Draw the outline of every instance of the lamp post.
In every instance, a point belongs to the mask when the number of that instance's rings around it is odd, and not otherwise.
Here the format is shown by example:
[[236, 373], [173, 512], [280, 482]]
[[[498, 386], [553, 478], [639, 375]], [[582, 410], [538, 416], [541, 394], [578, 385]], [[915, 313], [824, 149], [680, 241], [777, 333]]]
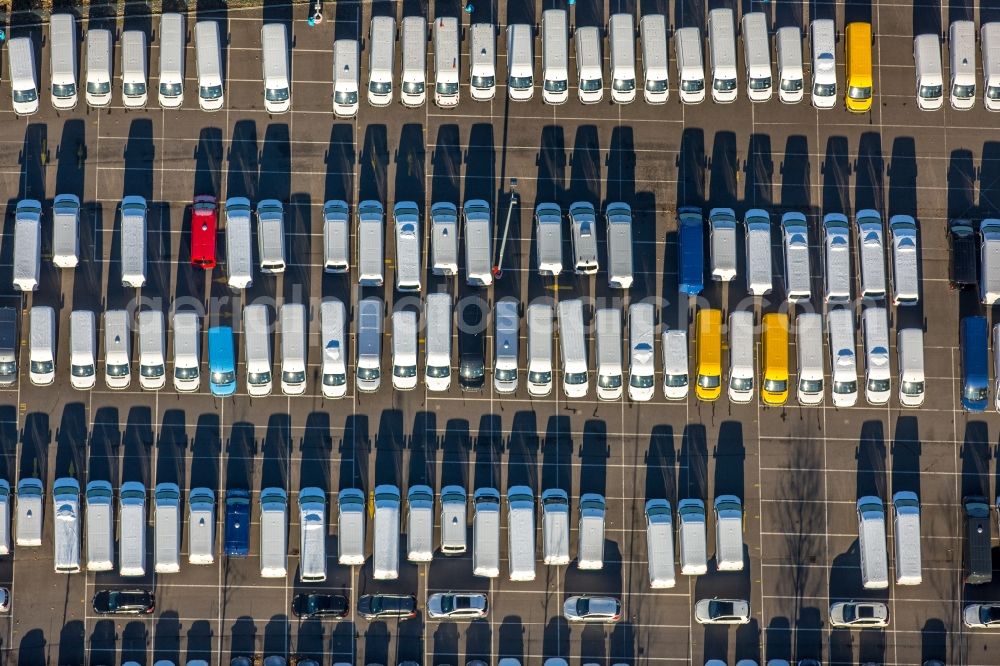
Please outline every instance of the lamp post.
[[506, 242], [508, 237], [509, 229], [513, 208], [519, 199], [516, 191], [517, 185], [517, 178], [510, 178], [510, 196], [504, 229], [501, 241], [497, 263], [493, 270], [494, 278], [498, 280], [502, 277], [502, 265]]

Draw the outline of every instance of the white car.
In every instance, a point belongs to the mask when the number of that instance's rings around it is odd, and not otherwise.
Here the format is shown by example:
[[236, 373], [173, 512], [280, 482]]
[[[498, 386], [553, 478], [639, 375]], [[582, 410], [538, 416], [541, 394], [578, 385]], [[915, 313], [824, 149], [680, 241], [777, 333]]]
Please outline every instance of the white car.
[[1000, 605], [992, 604], [968, 604], [963, 611], [963, 622], [967, 627], [974, 628], [1000, 628]]
[[829, 621], [831, 626], [842, 627], [857, 627], [861, 628], [878, 627], [886, 627], [889, 623], [889, 612], [886, 604], [879, 602], [861, 602], [852, 601], [848, 602], [839, 602], [831, 605], [829, 612]]
[[433, 619], [453, 619], [460, 620], [465, 619], [472, 620], [486, 617], [488, 613], [488, 599], [486, 595], [474, 593], [437, 593], [430, 596], [427, 602], [427, 609], [429, 617]]
[[567, 599], [564, 604], [564, 617], [571, 622], [587, 622], [610, 623], [618, 622], [621, 618], [621, 603], [619, 599], [613, 597], [595, 596], [574, 596]]
[[750, 606], [748, 601], [742, 600], [713, 598], [700, 600], [695, 605], [695, 620], [701, 624], [748, 624], [750, 619]]

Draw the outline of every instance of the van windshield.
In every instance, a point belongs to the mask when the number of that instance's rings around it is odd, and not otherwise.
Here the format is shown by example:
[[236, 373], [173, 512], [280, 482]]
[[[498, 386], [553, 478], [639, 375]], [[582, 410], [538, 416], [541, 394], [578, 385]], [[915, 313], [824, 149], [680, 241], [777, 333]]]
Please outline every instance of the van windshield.
[[57, 98], [67, 98], [75, 96], [77, 93], [76, 85], [72, 83], [70, 84], [53, 84], [51, 91], [53, 96]]
[[508, 83], [511, 88], [518, 90], [523, 90], [532, 87], [533, 83], [533, 78], [530, 76], [525, 76], [521, 77], [510, 77]]
[[613, 90], [621, 92], [627, 92], [635, 90], [636, 85], [634, 77], [629, 79], [613, 79], [612, 86]]
[[735, 391], [750, 391], [753, 387], [753, 378], [747, 378], [731, 377], [730, 382], [730, 388]]
[[128, 97], [134, 97], [141, 96], [146, 94], [146, 84], [143, 82], [138, 82], [134, 83], [124, 83], [123, 88], [123, 94]]
[[221, 98], [223, 94], [223, 89], [221, 85], [214, 86], [199, 86], [199, 98], [206, 100], [213, 100]]
[[140, 375], [147, 378], [157, 378], [163, 376], [165, 370], [163, 365], [140, 365]]
[[799, 383], [799, 390], [808, 394], [819, 393], [823, 387], [823, 379], [801, 379]]
[[323, 375], [323, 384], [326, 386], [341, 386], [346, 384], [346, 374], [327, 373]]
[[386, 95], [391, 93], [392, 87], [392, 82], [386, 82], [370, 81], [369, 86], [369, 90], [372, 94], [381, 95]]
[[282, 373], [282, 379], [285, 383], [292, 384], [302, 384], [305, 380], [305, 371], [286, 371]]
[[252, 372], [247, 374], [247, 383], [257, 385], [266, 384], [271, 381], [271, 372]]
[[378, 380], [380, 376], [380, 368], [371, 368], [357, 367], [357, 376], [359, 380], [368, 381]]
[[871, 98], [872, 94], [872, 87], [867, 87], [851, 86], [848, 90], [848, 97], [857, 100], [866, 100]]
[[334, 97], [335, 103], [342, 105], [353, 105], [358, 103], [358, 95], [357, 91], [336, 91]]
[[654, 379], [652, 375], [636, 375], [634, 374], [630, 376], [630, 386], [634, 388], [651, 388], [654, 384]]
[[4, 362], [0, 363], [0, 375], [11, 375], [15, 373], [17, 368], [16, 362]]
[[111, 90], [111, 86], [110, 82], [95, 82], [87, 81], [87, 91], [89, 94], [100, 95], [108, 94]]
[[762, 77], [760, 78], [750, 78], [748, 82], [749, 88], [752, 90], [766, 90], [771, 88], [772, 82], [771, 77]]
[[167, 97], [176, 97], [181, 95], [182, 91], [182, 84], [178, 83], [160, 83], [159, 90], [160, 95]]
[[290, 92], [288, 88], [265, 88], [265, 100], [271, 102], [279, 102], [288, 101]]
[[456, 82], [438, 82], [436, 88], [436, 92], [441, 95], [454, 95], [458, 94], [459, 88], [459, 84]]
[[[90, 377], [94, 375], [95, 371], [94, 365], [71, 365], [71, 372], [73, 377]], [[0, 368], [0, 372], [4, 369]]]
[[[473, 76], [471, 80], [471, 87], [479, 89], [488, 89], [494, 87], [495, 83], [495, 76]], [[422, 92], [422, 90], [418, 92]]]
[[699, 375], [698, 380], [698, 385], [703, 388], [710, 389], [718, 388], [721, 384], [721, 377], [718, 375]]
[[969, 99], [975, 96], [975, 85], [956, 85], [953, 86], [951, 94], [954, 97], [962, 99]]
[[645, 86], [645, 90], [648, 92], [663, 92], [667, 91], [668, 86], [668, 82], [664, 79], [665, 80], [647, 80]]
[[713, 81], [713, 88], [717, 91], [723, 92], [736, 90], [737, 86], [737, 82], [735, 78], [729, 79], [718, 79], [718, 78]]
[[114, 365], [106, 365], [106, 375], [112, 377], [123, 377], [129, 375], [129, 368], [128, 364], [118, 364]]
[[913, 396], [918, 396], [924, 394], [924, 382], [903, 381], [901, 385], [901, 391], [904, 395]]
[[833, 384], [833, 392], [839, 394], [854, 394], [857, 390], [857, 381], [851, 381], [846, 382], [840, 381], [835, 381]]
[[450, 374], [450, 366], [428, 366], [426, 369], [426, 376], [432, 378], [447, 378]]
[[37, 101], [37, 91], [34, 89], [30, 89], [26, 90], [13, 90], [13, 101], [16, 103], [27, 103]]
[[688, 374], [666, 374], [664, 377], [664, 384], [666, 387], [681, 388], [688, 385]]
[[704, 80], [700, 79], [694, 80], [682, 80], [680, 86], [680, 91], [690, 93], [699, 92], [704, 90]]
[[812, 92], [813, 96], [820, 97], [829, 97], [836, 94], [836, 84], [831, 83], [829, 84], [815, 83]]
[[989, 86], [986, 90], [986, 98], [993, 100], [1000, 100], [1000, 86]]
[[529, 372], [528, 377], [528, 382], [532, 384], [548, 384], [551, 380], [551, 372], [541, 372], [535, 371], [533, 372]]
[[393, 376], [401, 378], [409, 378], [416, 377], [417, 371], [416, 366], [393, 365]]
[[544, 82], [544, 87], [545, 91], [554, 93], [565, 92], [568, 88], [568, 80], [550, 80], [546, 79]]
[[934, 85], [932, 86], [920, 86], [919, 89], [918, 94], [921, 98], [928, 99], [936, 99], [942, 97], [943, 91], [943, 85]]
[[[622, 375], [599, 375], [597, 381], [599, 388], [608, 388], [612, 389], [621, 387], [622, 383]], [[583, 383], [581, 382], [573, 382], [569, 380], [571, 375], [567, 375], [566, 383]]]
[[988, 396], [988, 388], [985, 386], [979, 386], [967, 385], [963, 391], [963, 395], [966, 400], [973, 401], [985, 401]]
[[579, 89], [584, 92], [596, 92], [601, 90], [603, 86], [603, 81], [599, 78], [595, 79], [580, 80]]
[[[581, 372], [579, 373], [566, 373], [564, 376], [565, 383], [569, 385], [579, 385], [587, 383], [587, 372]], [[618, 376], [618, 385], [620, 385], [621, 380]]]
[[517, 378], [517, 369], [495, 369], [495, 378], [497, 381], [506, 382], [515, 381]]
[[803, 83], [802, 79], [782, 79], [780, 83], [780, 89], [785, 92], [797, 92], [803, 90]]
[[214, 385], [227, 385], [235, 382], [235, 371], [224, 371], [222, 372], [213, 372], [211, 375], [211, 380]]
[[[765, 380], [764, 385], [765, 391], [772, 393], [784, 393], [787, 389], [788, 384], [787, 380]], [[884, 389], [887, 390], [888, 386]]]
[[[402, 87], [403, 94], [416, 95], [423, 94], [425, 90], [425, 86], [424, 82], [408, 82], [404, 81]], [[476, 80], [473, 78], [473, 85], [476, 86]]]

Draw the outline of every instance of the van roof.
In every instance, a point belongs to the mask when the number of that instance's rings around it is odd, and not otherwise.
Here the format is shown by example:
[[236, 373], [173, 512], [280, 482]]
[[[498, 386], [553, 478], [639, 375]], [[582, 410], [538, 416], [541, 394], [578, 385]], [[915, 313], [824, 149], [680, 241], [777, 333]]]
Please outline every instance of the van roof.
[[354, 488], [344, 488], [338, 494], [338, 545], [339, 549], [338, 560], [340, 564], [353, 566], [364, 564], [364, 530], [366, 506], [365, 499], [363, 492]]
[[624, 69], [627, 76], [621, 78], [635, 75], [627, 75], [628, 70], [634, 70], [635, 64], [634, 42], [635, 36], [633, 15], [629, 13], [615, 13], [610, 16], [608, 25], [609, 43], [614, 47], [610, 49], [612, 59], [611, 66], [612, 76], [619, 69]]
[[[765, 68], [770, 72], [771, 65], [768, 23], [767, 16], [764, 12], [756, 11], [744, 13], [742, 20], [743, 37], [746, 65], [748, 69]], [[761, 35], [763, 39], [755, 39]]]
[[435, 57], [435, 71], [438, 81], [447, 80], [458, 80], [459, 43], [460, 39], [458, 21], [457, 17], [439, 17], [435, 20], [433, 32]]
[[[359, 44], [357, 40], [351, 39], [339, 39], [334, 41], [333, 49], [334, 53], [333, 64], [333, 72], [334, 80], [337, 81], [341, 79], [357, 83], [359, 79]], [[375, 19], [386, 18], [393, 20], [389, 17], [373, 17], [372, 31], [375, 31]]]
[[558, 303], [559, 333], [564, 365], [573, 362], [582, 363], [585, 368], [587, 361], [585, 332], [583, 323], [583, 308], [581, 299], [568, 299]]
[[703, 223], [701, 210], [693, 207], [683, 207], [678, 210], [678, 226], [680, 265], [678, 272], [679, 287], [681, 291], [689, 295], [697, 295], [703, 290], [704, 256]]
[[986, 77], [985, 85], [998, 85], [995, 77], [1000, 73], [1000, 22], [994, 21], [983, 24], [981, 28], [981, 37], [983, 65], [984, 76]]
[[261, 28], [261, 38], [265, 80], [283, 79], [287, 80], [288, 75], [287, 68], [288, 51], [286, 26], [282, 23], [273, 22], [263, 24]]
[[937, 34], [918, 34], [914, 39], [914, 57], [920, 69], [918, 73], [930, 78], [940, 81], [942, 77], [942, 67], [940, 51], [940, 42]]
[[734, 14], [731, 8], [718, 8], [708, 11], [708, 34], [710, 48], [713, 55], [712, 64], [715, 71], [724, 70], [730, 70], [734, 76], [736, 72], [735, 29]]
[[567, 11], [563, 9], [547, 9], [542, 12], [542, 41], [544, 52], [543, 66], [546, 71], [558, 72], [562, 77], [568, 74], [568, 53], [569, 31], [567, 17]]
[[866, 587], [886, 587], [888, 583], [887, 576], [887, 561], [884, 507], [881, 498], [874, 496], [864, 496], [857, 500], [857, 508], [859, 519], [859, 548], [863, 549], [865, 554], [861, 559], [862, 577]]
[[666, 17], [662, 14], [645, 14], [640, 20], [641, 45], [642, 49], [643, 63], [647, 71], [658, 70], [666, 70], [668, 65], [667, 50], [667, 28]]

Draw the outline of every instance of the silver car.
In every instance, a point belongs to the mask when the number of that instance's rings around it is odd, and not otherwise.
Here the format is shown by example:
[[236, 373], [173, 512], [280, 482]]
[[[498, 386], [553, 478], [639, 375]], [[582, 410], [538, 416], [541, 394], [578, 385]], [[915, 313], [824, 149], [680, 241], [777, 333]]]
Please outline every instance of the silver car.
[[472, 620], [486, 617], [488, 613], [488, 599], [486, 595], [474, 593], [436, 593], [429, 597], [427, 603], [428, 616], [433, 619], [450, 619], [461, 620], [465, 619]]
[[889, 612], [886, 604], [879, 602], [862, 602], [851, 601], [847, 602], [839, 602], [831, 605], [829, 613], [830, 626], [867, 628], [872, 627], [886, 627], [889, 623]]
[[990, 604], [968, 604], [963, 611], [963, 622], [967, 627], [974, 628], [1000, 628], [1000, 605]]
[[574, 596], [567, 599], [564, 604], [564, 617], [571, 622], [582, 622], [615, 623], [621, 619], [621, 603], [618, 598], [599, 596]]
[[695, 620], [701, 624], [747, 624], [750, 619], [750, 606], [748, 601], [742, 600], [713, 598], [700, 600], [695, 605]]

